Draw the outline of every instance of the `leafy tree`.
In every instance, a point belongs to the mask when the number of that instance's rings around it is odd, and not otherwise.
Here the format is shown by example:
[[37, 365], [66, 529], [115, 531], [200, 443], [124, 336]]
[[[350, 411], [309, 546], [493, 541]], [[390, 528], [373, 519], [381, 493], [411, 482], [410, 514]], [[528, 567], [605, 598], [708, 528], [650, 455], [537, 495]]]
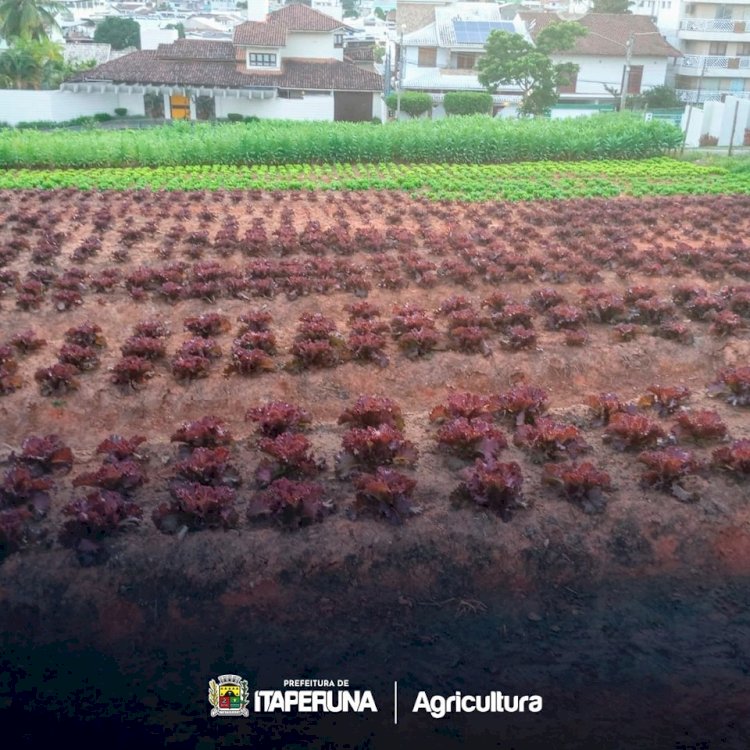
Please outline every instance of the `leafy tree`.
[[48, 32], [59, 29], [55, 16], [65, 10], [64, 6], [54, 0], [0, 0], [0, 37], [4, 38], [9, 41], [15, 39], [29, 39], [37, 41], [43, 41], [49, 39]]
[[373, 52], [374, 61], [378, 63], [382, 63], [385, 56], [386, 49], [384, 45], [378, 45], [374, 47]]
[[577, 39], [587, 33], [586, 28], [575, 22], [558, 22], [549, 25], [540, 31], [533, 45], [518, 34], [499, 31], [491, 32], [485, 46], [485, 53], [477, 63], [479, 81], [492, 94], [502, 85], [516, 85], [521, 89], [522, 101], [519, 110], [521, 114], [538, 116], [548, 112], [559, 98], [558, 87], [569, 84], [579, 67], [573, 63], [555, 63], [550, 59], [550, 55], [572, 49]]
[[593, 0], [592, 8], [592, 12], [597, 13], [631, 13], [629, 6], [633, 4], [633, 0]]
[[380, 7], [376, 7], [373, 12], [374, 16], [379, 19], [383, 21], [385, 21], [387, 15], [385, 10], [384, 10]]
[[345, 18], [356, 18], [359, 16], [360, 0], [342, 0], [343, 16]]
[[95, 42], [109, 43], [114, 50], [121, 50], [131, 46], [140, 49], [140, 26], [135, 20], [127, 18], [113, 17], [108, 17], [97, 26], [94, 35]]

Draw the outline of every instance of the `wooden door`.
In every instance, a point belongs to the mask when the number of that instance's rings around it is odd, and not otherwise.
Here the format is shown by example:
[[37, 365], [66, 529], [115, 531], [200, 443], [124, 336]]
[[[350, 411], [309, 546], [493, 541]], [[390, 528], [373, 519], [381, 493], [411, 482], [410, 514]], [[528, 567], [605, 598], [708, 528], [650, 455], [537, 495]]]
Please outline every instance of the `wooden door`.
[[190, 102], [188, 97], [179, 95], [171, 95], [170, 100], [171, 117], [176, 120], [181, 119], [190, 119]]
[[334, 94], [334, 120], [339, 121], [370, 121], [373, 115], [372, 112], [373, 101], [371, 93], [349, 92], [336, 91]]

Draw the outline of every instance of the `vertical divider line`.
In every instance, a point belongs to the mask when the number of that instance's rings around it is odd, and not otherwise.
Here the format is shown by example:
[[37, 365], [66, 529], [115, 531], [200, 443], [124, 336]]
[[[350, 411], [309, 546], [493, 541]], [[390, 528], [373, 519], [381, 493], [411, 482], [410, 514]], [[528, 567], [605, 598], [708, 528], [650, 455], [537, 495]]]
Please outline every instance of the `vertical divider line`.
[[397, 681], [394, 681], [394, 725], [398, 725], [398, 688]]

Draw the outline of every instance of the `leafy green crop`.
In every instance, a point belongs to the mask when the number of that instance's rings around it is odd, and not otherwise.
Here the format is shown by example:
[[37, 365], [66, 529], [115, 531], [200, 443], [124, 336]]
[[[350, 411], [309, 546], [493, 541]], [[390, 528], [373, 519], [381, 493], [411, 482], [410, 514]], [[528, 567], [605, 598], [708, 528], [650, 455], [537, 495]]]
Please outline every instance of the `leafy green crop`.
[[104, 130], [35, 132], [11, 129], [0, 131], [0, 167], [69, 167], [73, 168], [202, 165], [316, 164], [341, 162], [356, 163], [467, 163], [492, 164], [521, 161], [648, 158], [661, 155], [681, 144], [681, 133], [675, 126], [656, 120], [649, 122], [629, 114], [601, 114], [587, 118], [554, 120], [512, 120], [477, 116], [389, 123], [386, 127], [374, 127], [368, 123], [263, 121], [251, 124], [239, 123], [222, 124], [174, 122], [170, 125], [146, 130]]
[[644, 160], [605, 160], [570, 162], [543, 161], [508, 164], [432, 164], [360, 163], [238, 166], [224, 165], [198, 165], [194, 166], [36, 170], [0, 170], [0, 189], [41, 188], [75, 188], [87, 190], [155, 189], [160, 190], [399, 190], [437, 200], [447, 199], [468, 201], [557, 199], [587, 197], [750, 193], [750, 172], [731, 172], [723, 167], [704, 167], [688, 162], [663, 157]]

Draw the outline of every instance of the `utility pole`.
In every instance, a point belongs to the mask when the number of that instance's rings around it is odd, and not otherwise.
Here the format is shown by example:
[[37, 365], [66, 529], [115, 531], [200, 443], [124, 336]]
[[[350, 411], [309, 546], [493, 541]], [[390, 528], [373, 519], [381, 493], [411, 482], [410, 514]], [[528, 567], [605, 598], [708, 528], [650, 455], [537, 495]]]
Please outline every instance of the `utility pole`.
[[404, 56], [403, 40], [405, 27], [405, 24], [402, 24], [400, 30], [400, 36], [398, 60], [397, 85], [397, 100], [396, 121], [400, 121], [401, 105], [401, 95], [403, 75], [403, 70], [405, 61]]
[[635, 33], [631, 32], [625, 45], [626, 54], [625, 55], [625, 65], [622, 88], [620, 99], [620, 111], [624, 112], [629, 84], [632, 56], [635, 38]]

